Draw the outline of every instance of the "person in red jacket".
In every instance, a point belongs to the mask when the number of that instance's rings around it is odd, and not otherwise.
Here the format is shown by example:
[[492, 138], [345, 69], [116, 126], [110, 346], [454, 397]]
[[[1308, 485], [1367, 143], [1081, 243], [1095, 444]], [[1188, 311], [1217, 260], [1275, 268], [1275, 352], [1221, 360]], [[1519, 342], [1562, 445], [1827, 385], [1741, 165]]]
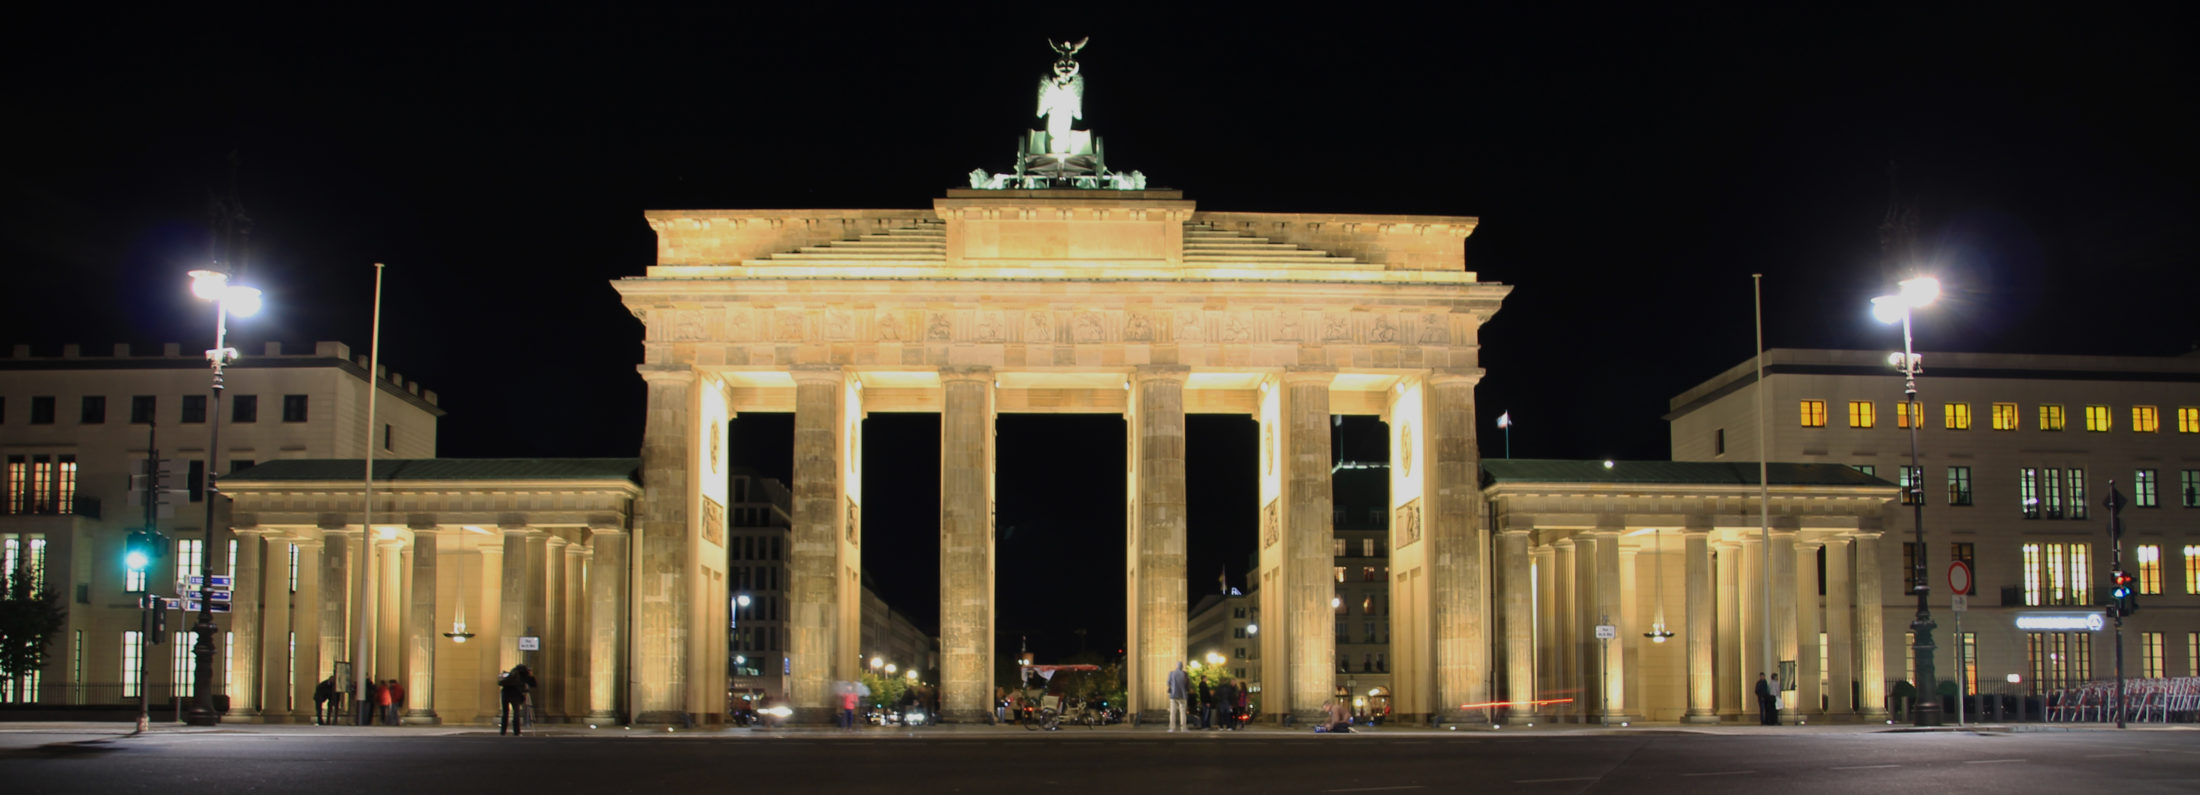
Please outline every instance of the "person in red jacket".
[[393, 726], [400, 725], [400, 715], [404, 702], [406, 690], [398, 681], [393, 679], [388, 681], [384, 689], [386, 705], [385, 704], [386, 721]]

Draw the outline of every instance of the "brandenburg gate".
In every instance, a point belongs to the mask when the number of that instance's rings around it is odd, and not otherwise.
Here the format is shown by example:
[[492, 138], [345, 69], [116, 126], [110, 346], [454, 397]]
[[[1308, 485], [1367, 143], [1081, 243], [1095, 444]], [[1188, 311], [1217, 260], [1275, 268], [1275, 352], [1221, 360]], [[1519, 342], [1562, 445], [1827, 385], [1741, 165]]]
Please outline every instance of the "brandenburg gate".
[[646, 327], [641, 373], [649, 385], [634, 590], [637, 639], [634, 662], [638, 722], [724, 711], [726, 476], [729, 419], [741, 412], [793, 412], [790, 687], [796, 709], [821, 715], [834, 681], [859, 678], [858, 617], [863, 514], [861, 420], [870, 412], [939, 412], [942, 711], [952, 721], [989, 714], [994, 656], [994, 417], [1000, 413], [1110, 413], [1127, 417], [1127, 548], [1129, 696], [1133, 713], [1165, 709], [1165, 673], [1186, 657], [1186, 414], [1254, 416], [1260, 430], [1258, 520], [1263, 711], [1308, 713], [1333, 696], [1331, 415], [1381, 415], [1392, 437], [1392, 616], [1397, 709], [1422, 715], [1485, 699], [1488, 646], [1474, 401], [1478, 331], [1511, 288], [1478, 280], [1463, 262], [1475, 218], [1208, 212], [1171, 189], [952, 189], [928, 210], [650, 211], [658, 242], [657, 265], [613, 284]]

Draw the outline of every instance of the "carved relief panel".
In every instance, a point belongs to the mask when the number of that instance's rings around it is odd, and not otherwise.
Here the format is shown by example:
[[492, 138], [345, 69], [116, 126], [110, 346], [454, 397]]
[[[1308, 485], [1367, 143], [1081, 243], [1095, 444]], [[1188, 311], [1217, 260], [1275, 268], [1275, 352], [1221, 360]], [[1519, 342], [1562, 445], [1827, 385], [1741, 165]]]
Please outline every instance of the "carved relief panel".
[[1420, 540], [1422, 534], [1421, 521], [1421, 507], [1419, 498], [1398, 506], [1393, 524], [1394, 533], [1393, 548], [1402, 548]]

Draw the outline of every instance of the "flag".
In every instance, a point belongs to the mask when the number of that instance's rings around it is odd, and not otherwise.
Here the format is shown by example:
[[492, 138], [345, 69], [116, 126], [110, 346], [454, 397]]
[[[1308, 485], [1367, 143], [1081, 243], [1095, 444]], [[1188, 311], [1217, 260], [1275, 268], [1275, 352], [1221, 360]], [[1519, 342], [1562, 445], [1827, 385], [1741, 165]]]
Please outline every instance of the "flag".
[[1501, 413], [1500, 417], [1496, 421], [1497, 428], [1510, 428], [1513, 422], [1510, 418], [1509, 411]]
[[1226, 565], [1220, 571], [1218, 578], [1221, 593], [1227, 594], [1229, 590], [1227, 583]]

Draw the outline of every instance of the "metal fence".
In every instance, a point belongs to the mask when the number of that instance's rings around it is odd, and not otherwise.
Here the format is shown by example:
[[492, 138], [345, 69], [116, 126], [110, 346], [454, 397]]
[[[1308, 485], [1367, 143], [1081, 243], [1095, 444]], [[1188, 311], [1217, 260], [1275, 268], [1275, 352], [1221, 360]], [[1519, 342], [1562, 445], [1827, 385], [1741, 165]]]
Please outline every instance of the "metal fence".
[[[2120, 710], [2125, 721], [2131, 723], [2193, 722], [2200, 714], [2200, 677], [2124, 679], [2126, 699]], [[2049, 722], [2115, 722], [2119, 708], [2114, 704], [2116, 683], [2113, 679], [2086, 683], [2050, 693], [2046, 712]]]

